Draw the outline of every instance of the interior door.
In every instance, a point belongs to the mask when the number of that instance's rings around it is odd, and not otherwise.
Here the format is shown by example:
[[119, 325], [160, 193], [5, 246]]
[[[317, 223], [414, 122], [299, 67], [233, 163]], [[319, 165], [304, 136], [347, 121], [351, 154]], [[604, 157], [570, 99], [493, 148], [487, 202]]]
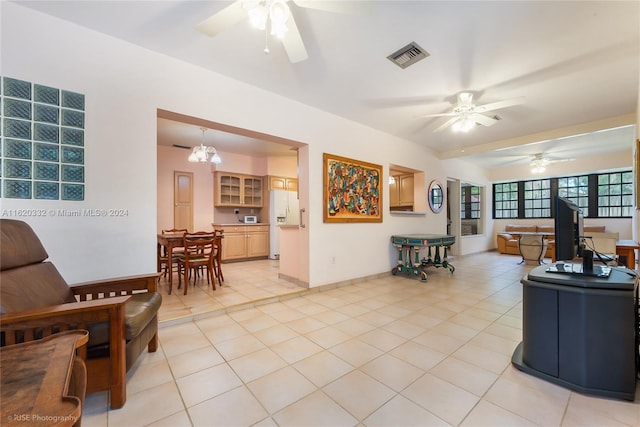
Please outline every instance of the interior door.
[[186, 229], [193, 232], [193, 174], [189, 172], [184, 172], [174, 171], [174, 228], [179, 229]]

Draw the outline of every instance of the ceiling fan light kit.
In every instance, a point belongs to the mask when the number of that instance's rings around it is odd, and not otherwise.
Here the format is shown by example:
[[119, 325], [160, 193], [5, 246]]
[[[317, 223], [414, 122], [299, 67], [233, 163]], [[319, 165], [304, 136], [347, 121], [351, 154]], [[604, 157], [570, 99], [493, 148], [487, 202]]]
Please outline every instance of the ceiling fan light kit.
[[516, 105], [522, 104], [525, 101], [523, 97], [481, 105], [475, 105], [473, 102], [473, 94], [469, 92], [460, 92], [457, 96], [457, 105], [448, 113], [427, 115], [426, 117], [451, 117], [450, 119], [435, 129], [434, 132], [439, 132], [450, 126], [454, 132], [468, 132], [477, 125], [481, 125], [487, 127], [493, 126], [501, 118], [496, 115], [490, 116], [484, 114], [484, 113]]
[[268, 38], [269, 34], [274, 36], [281, 40], [285, 51], [291, 63], [297, 63], [308, 59], [308, 54], [294, 16], [288, 4], [291, 1], [298, 8], [307, 8], [336, 13], [357, 13], [368, 2], [332, 1], [302, 0], [237, 0], [197, 25], [197, 30], [213, 38], [228, 28], [248, 18], [252, 26], [265, 32], [265, 45], [264, 52], [269, 54]]

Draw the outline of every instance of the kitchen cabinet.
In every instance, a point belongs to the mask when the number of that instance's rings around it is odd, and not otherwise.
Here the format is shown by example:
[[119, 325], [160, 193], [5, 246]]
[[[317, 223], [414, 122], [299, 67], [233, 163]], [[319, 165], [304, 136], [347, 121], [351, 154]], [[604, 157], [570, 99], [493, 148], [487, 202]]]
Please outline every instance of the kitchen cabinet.
[[276, 190], [297, 191], [298, 189], [298, 180], [295, 178], [291, 178], [275, 176], [268, 176], [269, 190]]
[[224, 172], [216, 172], [215, 177], [216, 185], [215, 206], [252, 207], [259, 208], [263, 206], [263, 181], [262, 177], [238, 174], [232, 174]]
[[269, 227], [267, 224], [247, 225], [234, 225], [214, 224], [214, 229], [223, 231], [224, 235], [222, 246], [222, 261], [234, 261], [246, 259], [263, 258], [267, 258], [269, 253]]
[[402, 175], [394, 175], [395, 182], [390, 184], [390, 208], [405, 207], [412, 207], [414, 203], [414, 174], [404, 174]]

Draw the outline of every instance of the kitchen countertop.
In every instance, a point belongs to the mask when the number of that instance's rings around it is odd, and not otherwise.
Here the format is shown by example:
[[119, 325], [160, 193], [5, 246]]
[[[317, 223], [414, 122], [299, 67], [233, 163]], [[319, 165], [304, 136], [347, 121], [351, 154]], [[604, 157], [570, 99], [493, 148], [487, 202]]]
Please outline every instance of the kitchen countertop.
[[252, 226], [269, 225], [269, 223], [262, 223], [264, 222], [256, 223], [244, 223], [238, 222], [236, 223], [221, 223], [223, 224], [218, 223], [214, 223], [212, 224], [214, 227], [219, 226], [223, 227], [232, 226]]

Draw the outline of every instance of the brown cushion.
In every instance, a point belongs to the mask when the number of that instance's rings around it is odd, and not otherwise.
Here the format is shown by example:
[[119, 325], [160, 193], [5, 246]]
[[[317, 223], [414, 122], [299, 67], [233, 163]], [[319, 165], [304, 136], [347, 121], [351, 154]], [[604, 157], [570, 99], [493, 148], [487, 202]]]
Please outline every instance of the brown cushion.
[[2, 271], [0, 275], [0, 313], [6, 313], [20, 311], [35, 308], [62, 304], [76, 301], [71, 290], [53, 264], [45, 262]]
[[[125, 304], [125, 325], [126, 341], [129, 341], [137, 336], [149, 323], [157, 313], [161, 305], [162, 298], [159, 292], [145, 292], [134, 294]], [[88, 347], [102, 346], [108, 344], [109, 340], [109, 324], [105, 322], [103, 323], [88, 325], [89, 335]]]
[[40, 263], [49, 257], [42, 244], [36, 234], [28, 224], [22, 221], [5, 219], [1, 219], [0, 222], [0, 254], [0, 270], [2, 271], [26, 265]]

